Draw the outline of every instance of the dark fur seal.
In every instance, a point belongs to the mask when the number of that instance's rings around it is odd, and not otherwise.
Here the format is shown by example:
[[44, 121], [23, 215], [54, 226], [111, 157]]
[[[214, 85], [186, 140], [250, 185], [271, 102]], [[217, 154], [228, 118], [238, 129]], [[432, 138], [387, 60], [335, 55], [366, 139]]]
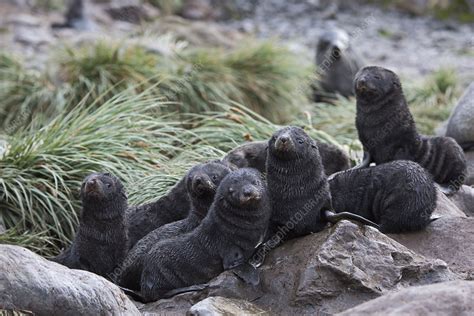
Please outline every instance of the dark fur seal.
[[[258, 170], [263, 173], [265, 172], [267, 155], [268, 141], [256, 141], [254, 142], [246, 143], [237, 147], [228, 153], [223, 159], [223, 161], [230, 163], [240, 168], [250, 167]], [[351, 164], [350, 157], [342, 150], [337, 146], [320, 142], [316, 142], [318, 147], [324, 169], [326, 174], [329, 175], [339, 171], [342, 171], [350, 168]]]
[[[354, 95], [353, 84], [353, 79], [358, 70], [363, 66], [364, 62], [358, 54], [350, 45], [349, 36], [345, 31], [338, 29], [333, 29], [324, 32], [319, 39], [317, 45], [316, 56], [317, 74], [319, 75], [321, 87], [327, 92], [332, 93], [337, 93], [347, 97]], [[319, 101], [325, 98], [317, 91], [315, 91], [314, 101]]]
[[117, 283], [122, 286], [132, 290], [140, 290], [140, 278], [142, 270], [142, 257], [156, 244], [160, 241], [189, 232], [198, 226], [206, 215], [213, 201], [217, 188], [224, 177], [232, 170], [223, 164], [214, 162], [207, 163], [199, 164], [190, 169], [186, 176], [186, 185], [188, 194], [191, 201], [191, 210], [189, 214], [185, 219], [164, 225], [152, 231], [137, 243], [128, 254], [122, 265], [118, 270]]
[[128, 211], [128, 218], [130, 245], [132, 247], [142, 238], [155, 229], [169, 223], [184, 219], [188, 215], [190, 207], [190, 200], [187, 193], [186, 180], [186, 175], [167, 193], [156, 201], [148, 204], [131, 207]]
[[125, 215], [127, 207], [127, 198], [122, 184], [119, 179], [107, 173], [93, 173], [84, 180], [81, 189], [82, 209], [78, 231], [72, 244], [68, 249], [52, 260], [70, 268], [86, 270], [108, 278], [115, 266], [121, 264], [129, 249]]
[[329, 187], [324, 171], [316, 142], [312, 139], [299, 127], [286, 127], [274, 133], [269, 142], [268, 153], [266, 165], [267, 171], [267, 180], [272, 207], [272, 216], [270, 222], [269, 237], [277, 236], [280, 241], [297, 237], [320, 231], [326, 226], [322, 211], [331, 209], [331, 199]]
[[265, 233], [271, 212], [269, 200], [265, 184], [260, 173], [254, 169], [239, 169], [227, 175], [218, 187], [215, 199], [207, 215], [198, 227], [189, 233], [166, 240], [157, 244], [144, 259], [144, 267], [141, 279], [141, 291], [144, 301], [150, 301], [157, 300], [168, 292], [175, 289], [205, 283], [225, 270], [233, 268], [245, 262], [252, 254]]
[[364, 163], [360, 166], [367, 166], [372, 162], [379, 164], [395, 160], [409, 160], [417, 162], [431, 173], [435, 181], [452, 191], [458, 190], [466, 176], [466, 160], [462, 148], [450, 137], [429, 137], [418, 134], [415, 123], [407, 105], [399, 78], [393, 71], [380, 67], [372, 66], [361, 69], [356, 76], [354, 83], [357, 100], [357, 109], [356, 124], [360, 140], [364, 147]]
[[385, 233], [397, 233], [421, 230], [431, 222], [430, 217], [436, 206], [437, 192], [430, 174], [414, 161], [399, 160], [367, 168], [348, 170], [337, 174], [329, 181], [334, 209], [338, 212], [343, 211], [349, 211], [380, 224], [380, 230]]
[[90, 30], [92, 27], [92, 22], [86, 16], [85, 12], [86, 0], [70, 0], [67, 10], [65, 14], [65, 23], [53, 23], [51, 28], [72, 28], [84, 30]]

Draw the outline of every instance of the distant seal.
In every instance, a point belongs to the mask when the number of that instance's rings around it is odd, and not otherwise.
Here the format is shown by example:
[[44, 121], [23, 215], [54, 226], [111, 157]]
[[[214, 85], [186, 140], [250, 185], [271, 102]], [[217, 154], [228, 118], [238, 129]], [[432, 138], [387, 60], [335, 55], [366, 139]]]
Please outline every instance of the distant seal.
[[122, 265], [118, 270], [117, 283], [126, 288], [137, 291], [140, 289], [140, 278], [142, 270], [142, 258], [154, 245], [163, 240], [189, 232], [198, 226], [206, 215], [214, 199], [217, 188], [224, 177], [232, 170], [223, 164], [215, 162], [209, 162], [207, 163], [199, 164], [190, 169], [186, 176], [186, 185], [188, 194], [191, 201], [191, 210], [189, 214], [185, 219], [167, 224], [154, 230], [141, 239], [132, 249], [128, 254]]
[[448, 194], [459, 189], [466, 176], [466, 159], [461, 148], [454, 139], [447, 137], [433, 137], [423, 136], [418, 133], [413, 119], [404, 96], [399, 78], [395, 73], [382, 67], [370, 66], [362, 69], [358, 72], [354, 81], [357, 103], [356, 125], [360, 140], [364, 148], [364, 161], [361, 167], [367, 166], [372, 162], [379, 164], [395, 160], [409, 160], [417, 162], [431, 173], [435, 181], [443, 186]]
[[153, 301], [158, 299], [174, 289], [186, 287], [207, 282], [225, 270], [233, 268], [245, 262], [252, 254], [265, 233], [271, 211], [265, 183], [260, 173], [254, 169], [243, 168], [232, 172], [225, 177], [218, 188], [215, 199], [208, 213], [199, 226], [189, 233], [172, 238], [156, 244], [144, 259], [144, 267], [141, 279], [141, 291], [144, 301]]
[[366, 168], [349, 170], [338, 173], [329, 181], [334, 209], [338, 212], [345, 211], [355, 213], [380, 225], [380, 230], [384, 233], [397, 233], [415, 231], [425, 228], [431, 221], [430, 217], [436, 207], [437, 191], [430, 174], [418, 164], [411, 161], [399, 160]]
[[[267, 155], [268, 141], [254, 141], [239, 146], [230, 151], [223, 159], [223, 161], [230, 163], [240, 168], [249, 167], [254, 168], [263, 173], [265, 172], [265, 167]], [[324, 169], [327, 175], [332, 174], [336, 172], [345, 170], [351, 167], [350, 157], [341, 149], [337, 146], [316, 141], [319, 151]]]
[[93, 173], [85, 178], [81, 188], [82, 209], [78, 231], [71, 246], [58, 256], [51, 260], [71, 268], [86, 270], [108, 278], [115, 266], [121, 264], [129, 249], [125, 215], [127, 208], [127, 199], [124, 188], [119, 179], [108, 173]]
[[93, 23], [86, 15], [86, 0], [70, 0], [67, 10], [65, 14], [65, 23], [53, 23], [51, 28], [72, 28], [80, 30], [91, 30], [93, 27]]
[[472, 82], [462, 96], [453, 110], [447, 125], [446, 136], [454, 138], [461, 146], [466, 151], [474, 148], [474, 82]]
[[272, 215], [270, 220], [269, 237], [276, 236], [282, 241], [320, 231], [327, 225], [322, 215], [322, 211], [331, 209], [331, 199], [329, 187], [316, 142], [312, 139], [299, 127], [290, 126], [281, 129], [274, 133], [268, 144], [268, 153], [266, 165], [267, 175], [267, 181], [272, 207]]
[[[339, 29], [333, 29], [323, 32], [317, 43], [316, 56], [317, 74], [319, 75], [321, 87], [327, 92], [333, 93], [337, 93], [343, 96], [348, 97], [354, 95], [353, 84], [353, 80], [355, 75], [360, 68], [364, 66], [364, 62], [355, 50], [350, 45], [349, 35], [343, 30]], [[316, 94], [315, 101], [318, 101], [322, 98]]]

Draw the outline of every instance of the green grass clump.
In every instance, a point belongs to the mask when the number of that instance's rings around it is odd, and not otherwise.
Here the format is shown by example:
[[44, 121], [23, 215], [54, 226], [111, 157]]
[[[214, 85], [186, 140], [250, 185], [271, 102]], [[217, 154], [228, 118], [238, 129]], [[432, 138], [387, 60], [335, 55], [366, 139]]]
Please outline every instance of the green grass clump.
[[78, 221], [78, 190], [84, 177], [91, 172], [106, 170], [118, 176], [127, 183], [136, 181], [166, 167], [166, 161], [180, 152], [180, 137], [187, 132], [170, 121], [163, 122], [154, 118], [150, 113], [163, 104], [156, 99], [142, 95], [131, 96], [124, 92], [107, 101], [100, 107], [79, 106], [67, 113], [62, 113], [45, 126], [35, 132], [17, 132], [8, 139], [8, 147], [0, 159], [0, 214], [7, 229], [14, 229], [20, 234], [26, 231], [37, 233], [47, 232], [46, 237], [60, 240], [65, 244], [72, 236]]
[[37, 71], [25, 69], [21, 62], [6, 54], [0, 54], [0, 132], [6, 134], [11, 134], [29, 124], [33, 116], [35, 117], [35, 123], [38, 124], [47, 118], [53, 116], [58, 110], [54, 105], [59, 104], [64, 97], [62, 89], [57, 89], [47, 76]]
[[153, 54], [149, 53], [143, 48], [139, 46], [130, 46], [110, 41], [99, 41], [91, 45], [85, 46], [78, 49], [66, 48], [65, 53], [60, 59], [60, 78], [71, 86], [71, 97], [76, 103], [89, 93], [89, 100], [96, 100], [100, 97], [105, 100], [125, 89], [129, 89], [139, 83], [145, 83], [156, 74], [156, 69], [157, 57]]
[[234, 101], [239, 103], [275, 122], [281, 122], [290, 121], [294, 116], [294, 112], [299, 110], [302, 104], [307, 104], [308, 100], [306, 95], [309, 91], [306, 78], [311, 74], [311, 68], [300, 61], [288, 50], [272, 42], [251, 43], [235, 50], [227, 51], [216, 49], [199, 49], [182, 53], [172, 60], [163, 60], [159, 67], [160, 72], [166, 74], [160, 88], [163, 94], [171, 100], [182, 103], [181, 112], [192, 112], [199, 113], [205, 111], [214, 110], [213, 101], [221, 102]]

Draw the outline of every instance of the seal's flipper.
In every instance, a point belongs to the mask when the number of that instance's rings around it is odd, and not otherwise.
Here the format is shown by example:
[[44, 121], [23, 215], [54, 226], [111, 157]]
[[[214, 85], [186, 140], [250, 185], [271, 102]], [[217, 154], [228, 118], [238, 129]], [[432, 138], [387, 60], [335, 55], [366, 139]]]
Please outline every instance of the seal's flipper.
[[332, 211], [327, 210], [325, 211], [324, 212], [324, 216], [327, 221], [334, 224], [343, 219], [356, 221], [368, 226], [371, 226], [379, 230], [380, 230], [380, 226], [377, 224], [359, 215], [352, 213], [348, 212], [344, 212], [336, 213]]
[[245, 283], [253, 286], [257, 286], [260, 282], [260, 272], [257, 268], [252, 265], [248, 263], [244, 263], [244, 264], [239, 266], [235, 268], [232, 272]]
[[139, 292], [129, 289], [119, 286], [118, 286], [126, 295], [131, 297], [134, 300], [143, 303], [147, 303], [147, 301]]
[[369, 152], [365, 150], [364, 151], [363, 159], [361, 163], [357, 165], [350, 169], [359, 169], [369, 167], [372, 160]]
[[178, 288], [170, 291], [164, 294], [162, 298], [170, 298], [179, 294], [183, 294], [184, 293], [201, 291], [206, 289], [209, 288], [209, 284], [205, 283], [207, 284], [203, 284], [193, 285], [188, 287]]
[[447, 196], [451, 196], [455, 194], [458, 190], [454, 187], [450, 185], [441, 184], [435, 183], [435, 185], [441, 192]]

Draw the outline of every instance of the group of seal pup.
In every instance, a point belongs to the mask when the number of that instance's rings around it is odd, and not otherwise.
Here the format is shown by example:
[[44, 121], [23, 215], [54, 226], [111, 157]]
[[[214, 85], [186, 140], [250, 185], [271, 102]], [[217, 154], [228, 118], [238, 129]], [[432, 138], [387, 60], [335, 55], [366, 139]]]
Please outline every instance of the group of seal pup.
[[357, 100], [357, 129], [366, 154], [362, 164], [351, 169], [348, 155], [336, 146], [320, 143], [314, 140], [301, 128], [293, 126], [285, 127], [275, 132], [268, 141], [251, 142], [235, 148], [222, 159], [196, 165], [164, 196], [150, 204], [132, 207], [127, 205], [127, 198], [120, 180], [108, 173], [94, 173], [86, 177], [81, 189], [82, 209], [78, 231], [72, 245], [52, 260], [72, 268], [87, 270], [106, 277], [147, 302], [170, 296], [195, 286], [204, 284], [225, 270], [249, 266], [258, 249], [272, 241], [275, 246], [289, 239], [322, 231], [332, 222], [345, 218], [358, 220], [364, 224], [375, 226], [385, 233], [396, 233], [420, 230], [428, 225], [436, 205], [437, 191], [434, 180], [443, 185], [449, 185], [451, 190], [457, 190], [466, 171], [466, 163], [463, 152], [453, 139], [442, 137], [428, 137], [419, 135], [403, 94], [399, 78], [392, 71], [378, 67], [365, 67], [358, 72], [354, 81]]

